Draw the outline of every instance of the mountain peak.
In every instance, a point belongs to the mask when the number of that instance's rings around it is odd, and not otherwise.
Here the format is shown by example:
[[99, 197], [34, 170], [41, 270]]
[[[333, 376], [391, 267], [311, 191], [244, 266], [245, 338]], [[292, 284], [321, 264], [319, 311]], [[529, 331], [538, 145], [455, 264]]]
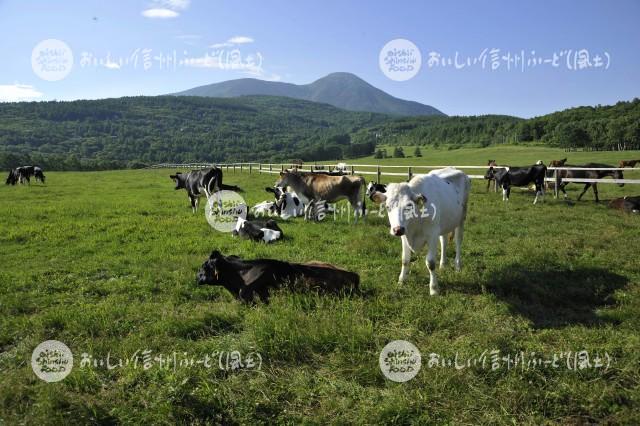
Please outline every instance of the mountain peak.
[[299, 85], [288, 83], [267, 81], [250, 78], [237, 79], [198, 87], [174, 94], [181, 96], [234, 97], [250, 95], [258, 95], [281, 96], [330, 104], [339, 108], [354, 111], [374, 112], [393, 115], [413, 116], [424, 115], [444, 115], [442, 112], [428, 105], [396, 98], [373, 86], [356, 75], [348, 72], [333, 72], [309, 84]]

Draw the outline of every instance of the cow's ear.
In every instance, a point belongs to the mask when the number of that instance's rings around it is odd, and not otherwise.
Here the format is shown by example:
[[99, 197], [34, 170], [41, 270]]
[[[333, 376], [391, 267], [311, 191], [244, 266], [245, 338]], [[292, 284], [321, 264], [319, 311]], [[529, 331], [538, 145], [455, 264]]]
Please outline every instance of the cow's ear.
[[222, 255], [218, 250], [213, 250], [210, 255], [209, 258], [210, 259], [217, 259], [223, 256]]
[[413, 197], [413, 201], [419, 206], [423, 206], [426, 203], [427, 199], [423, 194], [418, 194]]
[[170, 178], [173, 180], [177, 179], [177, 175], [170, 175]]
[[271, 187], [265, 187], [265, 191], [268, 192], [275, 194], [275, 189]]

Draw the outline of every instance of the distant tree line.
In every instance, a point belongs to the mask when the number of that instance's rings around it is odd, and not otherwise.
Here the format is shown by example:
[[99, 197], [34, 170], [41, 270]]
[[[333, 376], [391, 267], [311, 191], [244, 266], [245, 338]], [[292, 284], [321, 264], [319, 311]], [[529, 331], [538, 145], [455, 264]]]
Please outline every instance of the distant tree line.
[[[0, 103], [0, 168], [36, 163], [49, 170], [92, 170], [141, 167], [160, 162], [227, 162], [238, 161], [285, 162], [297, 157], [305, 161], [339, 160], [371, 155], [377, 158], [387, 158], [387, 152], [375, 146], [418, 146], [412, 155], [422, 156], [419, 146], [445, 147], [484, 146], [507, 143], [540, 143], [567, 149], [610, 150], [640, 149], [640, 99], [609, 106], [579, 107], [529, 119], [495, 115], [463, 117], [426, 116], [401, 118], [371, 113], [346, 111], [324, 104], [279, 97], [261, 96], [225, 98], [159, 96], [155, 97], [129, 97], [88, 101]], [[394, 149], [393, 158], [406, 156], [402, 149]]]

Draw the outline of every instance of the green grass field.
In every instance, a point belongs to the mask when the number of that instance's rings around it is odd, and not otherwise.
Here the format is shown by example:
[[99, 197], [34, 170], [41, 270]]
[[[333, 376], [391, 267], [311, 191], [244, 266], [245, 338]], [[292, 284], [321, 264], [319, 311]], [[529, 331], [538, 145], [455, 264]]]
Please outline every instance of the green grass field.
[[[457, 274], [452, 268], [453, 246], [449, 247], [449, 267], [439, 272], [442, 295], [430, 298], [424, 252], [414, 255], [409, 283], [399, 288], [396, 283], [400, 267], [400, 241], [388, 235], [387, 218], [370, 215], [365, 224], [349, 225], [345, 219], [306, 224], [299, 218], [280, 223], [287, 238], [271, 245], [238, 240], [210, 228], [202, 211], [192, 215], [184, 190], [174, 191], [169, 169], [80, 173], [47, 173], [47, 184], [0, 188], [0, 424], [103, 424], [126, 423], [163, 424], [296, 424], [300, 423], [407, 424], [531, 424], [640, 423], [640, 241], [639, 218], [607, 209], [606, 201], [596, 205], [590, 192], [581, 202], [570, 204], [547, 195], [544, 204], [532, 206], [533, 194], [515, 189], [507, 205], [498, 194], [485, 192], [485, 182], [474, 180], [463, 246], [463, 270]], [[279, 293], [267, 305], [243, 306], [221, 287], [196, 287], [194, 274], [213, 249], [249, 258], [267, 257], [300, 262], [314, 260], [330, 262], [361, 274], [362, 295], [343, 297]], [[209, 353], [260, 353], [262, 368], [233, 370], [201, 365], [143, 369], [142, 362], [115, 367], [80, 365], [83, 353], [116, 363], [148, 350], [152, 356], [177, 353], [200, 359]], [[503, 149], [424, 151], [423, 164], [483, 164], [489, 158], [523, 164], [565, 156], [558, 150]], [[389, 341], [407, 339], [422, 352], [422, 368], [413, 380], [397, 384], [385, 378], [378, 365], [379, 352]], [[72, 374], [56, 384], [41, 381], [31, 369], [33, 348], [50, 338], [68, 344], [75, 358]], [[248, 204], [270, 199], [263, 187], [273, 185], [275, 175], [227, 172], [224, 181], [241, 186]], [[525, 361], [559, 358], [557, 365], [492, 366], [491, 350], [503, 357], [525, 354]], [[640, 186], [600, 185], [600, 198], [640, 194]], [[592, 367], [577, 369], [567, 367], [566, 352], [588, 351]], [[570, 159], [614, 162], [617, 153], [567, 153]], [[431, 354], [439, 354], [446, 366], [433, 366]], [[381, 161], [415, 165], [416, 158]], [[569, 196], [575, 200], [580, 186], [568, 185]], [[445, 364], [457, 356], [459, 369]], [[486, 365], [465, 362], [484, 357]], [[605, 366], [594, 364], [598, 353]], [[640, 157], [636, 151], [622, 157]]]

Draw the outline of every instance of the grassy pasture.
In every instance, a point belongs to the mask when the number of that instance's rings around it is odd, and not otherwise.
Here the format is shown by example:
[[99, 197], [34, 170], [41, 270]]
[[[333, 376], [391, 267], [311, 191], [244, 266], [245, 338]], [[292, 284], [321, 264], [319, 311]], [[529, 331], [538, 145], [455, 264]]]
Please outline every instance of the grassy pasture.
[[[0, 187], [0, 424], [94, 423], [197, 424], [349, 423], [362, 424], [525, 424], [640, 423], [640, 243], [639, 218], [606, 209], [606, 201], [596, 206], [590, 193], [579, 203], [570, 204], [548, 197], [543, 205], [532, 206], [533, 194], [515, 190], [508, 205], [496, 193], [485, 194], [484, 182], [474, 181], [463, 247], [463, 270], [457, 274], [452, 268], [453, 244], [449, 248], [450, 265], [439, 273], [442, 296], [430, 297], [424, 253], [415, 254], [409, 282], [401, 289], [395, 284], [400, 268], [400, 242], [389, 235], [386, 217], [369, 216], [365, 224], [351, 225], [344, 219], [311, 224], [296, 219], [281, 223], [287, 239], [271, 245], [240, 241], [210, 228], [202, 211], [193, 216], [184, 190], [175, 192], [167, 170], [78, 173], [47, 173], [47, 186]], [[222, 288], [195, 286], [195, 273], [213, 248], [247, 258], [268, 257], [300, 262], [314, 259], [333, 263], [361, 274], [363, 295], [342, 298], [307, 294], [277, 294], [269, 305], [243, 306]], [[128, 365], [121, 368], [79, 367], [82, 352], [98, 358], [126, 359], [146, 349], [155, 355], [186, 352], [195, 357], [216, 351], [260, 352], [262, 369], [233, 371], [202, 367], [167, 369]], [[429, 366], [430, 353], [465, 362], [497, 349], [502, 356], [534, 352], [546, 359], [571, 350], [611, 356], [609, 368], [568, 369], [563, 358], [558, 367], [498, 368], [475, 366], [462, 368]], [[64, 341], [76, 357], [73, 372], [60, 383], [47, 383], [35, 377], [30, 364], [32, 350], [47, 338]], [[422, 352], [422, 368], [413, 381], [393, 383], [383, 376], [378, 365], [379, 352], [390, 340], [408, 339]], [[482, 164], [489, 158], [522, 164], [564, 157], [562, 151], [525, 153], [517, 150], [488, 150], [424, 151], [423, 163]], [[276, 176], [228, 172], [224, 181], [241, 186], [249, 205], [269, 198], [263, 187], [272, 185]], [[603, 201], [622, 194], [637, 195], [640, 189], [607, 184], [599, 189]], [[612, 153], [566, 153], [573, 164], [573, 156], [607, 163], [620, 156]], [[574, 200], [581, 187], [570, 184], [567, 191]], [[414, 165], [417, 159], [383, 161]]]

